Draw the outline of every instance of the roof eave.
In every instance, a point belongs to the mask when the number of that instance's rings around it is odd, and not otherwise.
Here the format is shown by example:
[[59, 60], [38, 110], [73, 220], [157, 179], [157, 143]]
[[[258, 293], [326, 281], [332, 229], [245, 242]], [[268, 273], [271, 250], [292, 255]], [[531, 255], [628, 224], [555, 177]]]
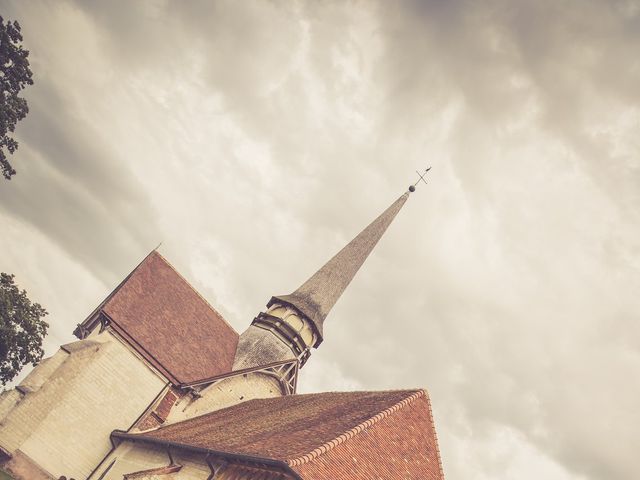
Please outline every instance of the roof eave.
[[270, 458], [237, 453], [220, 451], [202, 447], [193, 446], [146, 436], [139, 434], [132, 434], [119, 430], [114, 430], [111, 434], [112, 442], [114, 438], [118, 439], [164, 446], [188, 451], [192, 452], [218, 456], [227, 459], [250, 463], [266, 465], [280, 468], [297, 480], [303, 480], [301, 476], [290, 467], [286, 461], [279, 460]]
[[99, 322], [100, 313], [103, 313], [103, 309], [107, 302], [113, 298], [114, 296], [139, 268], [157, 249], [152, 249], [136, 266], [105, 298], [82, 322], [77, 325], [73, 332], [73, 335], [82, 340], [83, 339], [82, 334], [83, 330], [90, 332], [96, 327]]
[[182, 388], [191, 388], [209, 384], [227, 378], [262, 370], [266, 368], [275, 367], [299, 360], [295, 359], [287, 359], [254, 366], [241, 369], [198, 380], [178, 384], [177, 387]]
[[323, 342], [323, 319], [320, 319], [313, 309], [305, 308], [303, 303], [294, 298], [294, 294], [285, 295], [272, 296], [267, 305], [268, 309], [275, 303], [281, 303], [293, 309], [303, 317], [308, 320], [317, 337], [317, 339], [313, 347], [316, 348]]

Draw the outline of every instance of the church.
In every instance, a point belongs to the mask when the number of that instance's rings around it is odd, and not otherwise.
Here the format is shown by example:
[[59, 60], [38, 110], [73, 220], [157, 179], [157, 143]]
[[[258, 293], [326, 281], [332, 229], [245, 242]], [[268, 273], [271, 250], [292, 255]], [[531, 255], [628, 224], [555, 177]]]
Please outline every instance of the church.
[[55, 354], [41, 362], [17, 387], [0, 394], [0, 467], [15, 479], [162, 480], [184, 479], [221, 480], [339, 480], [444, 480], [429, 396], [423, 388], [389, 391], [295, 394], [298, 377], [313, 349], [322, 344], [324, 320], [414, 190], [412, 186], [292, 294], [273, 295], [241, 335], [156, 251], [152, 251], [73, 332], [78, 340], [62, 346]]

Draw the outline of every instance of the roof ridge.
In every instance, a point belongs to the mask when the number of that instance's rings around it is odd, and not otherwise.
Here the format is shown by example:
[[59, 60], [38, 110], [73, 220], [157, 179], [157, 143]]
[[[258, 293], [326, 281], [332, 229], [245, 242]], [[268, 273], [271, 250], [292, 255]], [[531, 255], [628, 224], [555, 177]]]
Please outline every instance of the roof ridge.
[[[144, 354], [149, 355], [153, 361], [157, 362], [157, 366], [148, 360], [146, 361], [151, 364], [152, 369], [156, 370], [174, 385], [179, 385], [180, 381], [176, 375], [170, 370], [154, 355], [137, 340], [136, 340], [134, 336], [128, 333], [124, 327], [122, 326], [107, 313], [103, 311], [101, 312], [108, 320], [110, 325], [115, 326], [112, 330], [116, 335], [114, 336], [121, 341], [129, 345], [139, 355], [144, 358]], [[144, 352], [143, 354], [140, 350]]]
[[325, 443], [306, 454], [292, 459], [285, 460], [290, 467], [301, 465], [306, 463], [326, 453], [342, 443], [352, 438], [359, 433], [371, 427], [417, 399], [424, 396], [428, 401], [428, 396], [426, 390], [420, 389], [399, 402], [382, 411], [365, 421], [348, 430], [337, 437]]
[[220, 317], [223, 321], [234, 333], [238, 334], [235, 329], [215, 307], [190, 283], [167, 259], [156, 249], [152, 253], [154, 252], [186, 283], [189, 287], [200, 299], [204, 301], [206, 305]]
[[86, 326], [92, 319], [97, 318], [97, 315], [103, 308], [115, 295], [125, 284], [132, 276], [142, 265], [156, 250], [154, 249], [147, 254], [115, 287], [113, 287], [111, 291], [85, 319], [74, 329], [73, 334], [80, 338], [76, 332], [80, 326]]
[[444, 479], [444, 473], [442, 461], [439, 446], [438, 436], [436, 431], [431, 402], [428, 392], [427, 393], [425, 389], [425, 396], [427, 403], [429, 413], [429, 417], [433, 432], [435, 444], [435, 448], [437, 457], [440, 474], [441, 478]]
[[[261, 365], [235, 370], [217, 375], [193, 381], [179, 384], [182, 387], [193, 387], [200, 386], [204, 384], [209, 384], [215, 381], [235, 376], [242, 374], [249, 373], [267, 368], [275, 367], [289, 363], [298, 362], [299, 359], [293, 358], [291, 359], [279, 360]], [[209, 412], [205, 414], [213, 413], [214, 412]]]

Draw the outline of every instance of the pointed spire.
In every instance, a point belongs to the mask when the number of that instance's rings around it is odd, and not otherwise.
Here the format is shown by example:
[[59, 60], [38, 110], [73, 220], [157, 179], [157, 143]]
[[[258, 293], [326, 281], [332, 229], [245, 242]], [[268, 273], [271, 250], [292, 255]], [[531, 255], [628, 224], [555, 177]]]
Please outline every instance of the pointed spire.
[[292, 306], [310, 320], [315, 328], [318, 336], [316, 347], [322, 342], [324, 320], [331, 309], [342, 294], [404, 204], [409, 196], [409, 191], [400, 197], [376, 219], [292, 294], [272, 297], [268, 305], [269, 307], [275, 303], [282, 303]]

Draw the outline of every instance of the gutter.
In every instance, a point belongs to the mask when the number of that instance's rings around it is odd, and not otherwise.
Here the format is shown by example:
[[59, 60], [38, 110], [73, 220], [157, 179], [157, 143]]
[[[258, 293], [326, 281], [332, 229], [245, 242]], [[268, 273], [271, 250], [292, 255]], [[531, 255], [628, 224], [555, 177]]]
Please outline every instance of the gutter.
[[111, 434], [112, 443], [114, 438], [119, 439], [152, 444], [175, 448], [192, 452], [216, 456], [231, 460], [235, 460], [243, 462], [266, 465], [279, 468], [291, 476], [296, 480], [304, 480], [288, 464], [286, 461], [244, 454], [219, 451], [202, 447], [191, 446], [166, 440], [162, 440], [137, 434], [132, 434], [119, 430], [114, 430]]

